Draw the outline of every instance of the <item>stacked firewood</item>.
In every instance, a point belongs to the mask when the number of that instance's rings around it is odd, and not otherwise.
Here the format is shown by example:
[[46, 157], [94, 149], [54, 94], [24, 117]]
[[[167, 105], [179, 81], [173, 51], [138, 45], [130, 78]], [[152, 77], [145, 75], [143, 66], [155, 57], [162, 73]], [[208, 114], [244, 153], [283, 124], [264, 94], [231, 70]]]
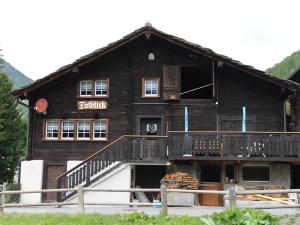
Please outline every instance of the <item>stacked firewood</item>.
[[161, 184], [165, 184], [167, 188], [172, 189], [183, 189], [194, 190], [198, 189], [199, 183], [198, 179], [194, 178], [190, 176], [186, 173], [176, 173], [168, 175], [167, 175], [162, 179], [161, 180]]

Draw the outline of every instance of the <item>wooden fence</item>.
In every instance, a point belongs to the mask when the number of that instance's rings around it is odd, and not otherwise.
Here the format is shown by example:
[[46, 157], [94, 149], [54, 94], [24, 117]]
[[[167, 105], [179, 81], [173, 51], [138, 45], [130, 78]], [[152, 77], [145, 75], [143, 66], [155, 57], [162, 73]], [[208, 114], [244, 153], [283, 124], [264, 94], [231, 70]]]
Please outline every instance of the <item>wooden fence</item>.
[[[3, 208], [14, 207], [46, 206], [55, 206], [74, 205], [78, 205], [78, 213], [85, 213], [85, 205], [101, 205], [134, 206], [157, 206], [159, 203], [137, 203], [133, 202], [123, 203], [98, 203], [100, 204], [92, 203], [86, 203], [84, 199], [84, 192], [128, 192], [132, 193], [139, 192], [145, 192], [160, 193], [161, 197], [160, 210], [161, 215], [168, 215], [168, 210], [167, 193], [182, 193], [205, 194], [213, 194], [222, 195], [230, 201], [228, 207], [232, 207], [237, 206], [237, 196], [240, 195], [270, 194], [281, 194], [296, 193], [300, 193], [300, 189], [269, 190], [258, 190], [236, 191], [234, 187], [227, 190], [228, 191], [214, 190], [195, 190], [173, 189], [167, 189], [165, 185], [161, 185], [160, 189], [144, 189], [140, 188], [120, 189], [108, 189], [86, 188], [81, 185], [75, 188], [55, 189], [32, 190], [24, 191], [1, 191], [0, 194], [1, 195], [0, 202], [0, 212], [3, 212]], [[31, 204], [13, 203], [5, 204], [5, 196], [10, 195], [21, 194], [38, 193], [69, 192], [71, 191], [77, 192], [77, 202], [64, 202], [42, 203]], [[251, 206], [250, 208], [264, 209], [287, 208], [300, 208], [300, 204], [286, 205], [269, 205]]]

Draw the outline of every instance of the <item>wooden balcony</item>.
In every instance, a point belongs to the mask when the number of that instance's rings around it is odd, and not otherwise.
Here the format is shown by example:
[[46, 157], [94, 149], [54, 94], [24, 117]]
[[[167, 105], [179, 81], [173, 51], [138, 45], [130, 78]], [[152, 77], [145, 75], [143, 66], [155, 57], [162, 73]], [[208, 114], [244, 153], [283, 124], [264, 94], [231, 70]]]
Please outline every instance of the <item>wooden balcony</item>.
[[276, 132], [231, 132], [199, 131], [184, 133], [185, 132], [170, 131], [168, 134], [168, 159], [171, 160], [241, 160], [276, 161], [300, 161], [300, 133]]
[[[260, 132], [223, 132], [207, 131], [183, 132], [169, 131], [166, 136], [125, 135], [117, 139], [94, 154], [75, 167], [58, 177], [57, 180], [59, 188], [74, 188], [80, 184], [87, 186], [96, 181], [106, 174], [109, 170], [109, 168], [113, 169], [115, 163], [134, 162], [134, 163], [141, 162], [147, 163], [164, 162], [178, 160], [232, 160], [285, 161], [300, 161], [300, 133]], [[61, 201], [73, 195], [75, 192], [69, 193], [58, 193], [58, 200]]]

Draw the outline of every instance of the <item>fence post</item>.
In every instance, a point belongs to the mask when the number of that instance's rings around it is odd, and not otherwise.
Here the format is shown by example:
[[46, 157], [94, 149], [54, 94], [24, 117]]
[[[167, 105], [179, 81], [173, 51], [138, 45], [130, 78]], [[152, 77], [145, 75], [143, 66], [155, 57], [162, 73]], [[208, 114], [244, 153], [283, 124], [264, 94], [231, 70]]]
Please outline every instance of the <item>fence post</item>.
[[0, 190], [2, 191], [0, 192], [1, 193], [0, 197], [0, 213], [3, 213], [3, 209], [2, 198], [2, 193], [1, 192], [4, 190]]
[[[1, 194], [0, 205], [0, 212], [3, 212], [3, 206], [5, 203], [5, 194]], [[2, 188], [1, 192], [6, 191], [7, 187], [7, 183], [5, 181], [2, 186]]]
[[85, 212], [84, 205], [84, 194], [83, 185], [78, 185], [77, 189], [78, 201], [78, 212], [82, 214], [86, 213]]
[[229, 206], [231, 207], [235, 207], [236, 205], [236, 192], [235, 187], [232, 187], [228, 189], [229, 201]]
[[161, 191], [161, 210], [160, 214], [163, 216], [167, 216], [168, 215], [167, 208], [167, 198], [166, 185], [162, 184], [161, 185], [160, 187]]

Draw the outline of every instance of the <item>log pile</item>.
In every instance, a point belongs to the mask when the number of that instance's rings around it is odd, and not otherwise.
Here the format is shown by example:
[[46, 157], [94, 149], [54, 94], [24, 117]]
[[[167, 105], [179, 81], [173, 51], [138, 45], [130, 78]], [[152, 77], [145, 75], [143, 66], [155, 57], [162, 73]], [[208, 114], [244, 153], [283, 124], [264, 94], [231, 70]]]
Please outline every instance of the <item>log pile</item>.
[[199, 185], [199, 180], [190, 176], [186, 173], [175, 173], [173, 174], [167, 175], [162, 179], [161, 180], [161, 184], [165, 184], [168, 189], [183, 189], [194, 190], [198, 189]]

